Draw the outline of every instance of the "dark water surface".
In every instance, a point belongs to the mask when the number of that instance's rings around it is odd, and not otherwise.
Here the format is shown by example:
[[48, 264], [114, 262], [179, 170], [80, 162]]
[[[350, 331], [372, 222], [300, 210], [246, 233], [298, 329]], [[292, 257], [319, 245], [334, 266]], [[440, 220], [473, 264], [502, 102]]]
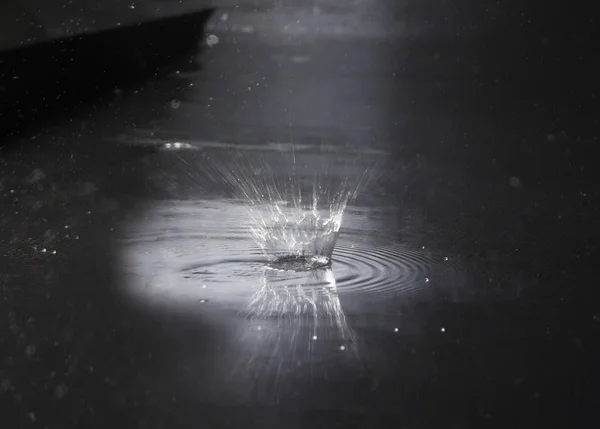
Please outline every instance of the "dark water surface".
[[[203, 51], [189, 67], [136, 87], [116, 90], [111, 100], [0, 148], [0, 418], [8, 427], [138, 427], [142, 428], [335, 427], [526, 427], [554, 423], [562, 427], [592, 427], [597, 418], [600, 311], [595, 300], [598, 189], [591, 185], [594, 164], [587, 151], [597, 140], [597, 110], [587, 97], [594, 92], [582, 75], [563, 76], [564, 89], [550, 91], [559, 77], [527, 78], [521, 71], [523, 45], [476, 28], [481, 45], [454, 34], [443, 19], [408, 2], [405, 20], [385, 2], [353, 2], [354, 10], [333, 1], [271, 10], [218, 10], [207, 30]], [[299, 186], [311, 188], [314, 174], [324, 174], [331, 190], [369, 178], [346, 208], [330, 267], [300, 272], [273, 269], [248, 232], [251, 222], [239, 193], [219, 180], [215, 167], [232, 171], [284, 180], [298, 170]], [[492, 50], [503, 42], [515, 49]], [[530, 83], [525, 91], [517, 81]]]

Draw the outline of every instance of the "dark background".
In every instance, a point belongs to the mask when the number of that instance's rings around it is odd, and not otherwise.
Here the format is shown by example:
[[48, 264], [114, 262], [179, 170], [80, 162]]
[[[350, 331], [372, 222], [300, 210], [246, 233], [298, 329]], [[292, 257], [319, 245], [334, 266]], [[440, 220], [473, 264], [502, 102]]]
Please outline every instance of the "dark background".
[[[598, 193], [593, 152], [598, 138], [598, 58], [592, 45], [597, 19], [582, 3], [334, 0], [251, 2], [75, 2], [63, 4], [30, 0], [1, 6], [0, 21], [0, 415], [5, 427], [343, 427], [594, 427], [597, 422], [600, 312], [597, 305]], [[306, 371], [288, 372], [287, 382], [270, 385], [264, 367], [227, 390], [220, 366], [246, 352], [237, 345], [234, 315], [173, 304], [154, 306], [126, 298], [122, 292], [133, 281], [123, 262], [124, 244], [163, 201], [186, 210], [183, 201], [221, 199], [227, 192], [202, 172], [202, 152], [181, 152], [179, 159], [160, 150], [165, 142], [225, 142], [239, 148], [277, 142], [383, 151], [377, 183], [354, 203], [380, 222], [379, 233], [413, 249], [425, 246], [460, 263], [447, 285], [415, 298], [345, 298], [340, 280], [340, 300], [364, 350], [358, 361], [323, 352], [317, 365], [307, 358]], [[200, 209], [178, 220], [183, 236], [197, 233], [185, 222], [214, 215]], [[340, 156], [316, 150], [318, 163], [340, 162]], [[160, 273], [161, 268], [149, 263], [134, 272]], [[218, 44], [207, 46], [207, 35], [218, 35]], [[362, 174], [360, 160], [347, 174]], [[281, 163], [277, 168], [283, 175], [290, 167]], [[162, 234], [148, 230], [158, 243]]]

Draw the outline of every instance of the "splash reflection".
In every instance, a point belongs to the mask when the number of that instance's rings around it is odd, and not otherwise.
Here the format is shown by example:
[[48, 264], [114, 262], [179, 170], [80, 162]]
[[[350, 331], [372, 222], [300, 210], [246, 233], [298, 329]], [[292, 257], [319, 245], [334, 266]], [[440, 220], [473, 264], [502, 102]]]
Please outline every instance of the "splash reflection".
[[249, 378], [252, 394], [268, 393], [268, 389], [277, 387], [280, 392], [283, 386], [290, 383], [298, 376], [319, 377], [325, 375], [318, 372], [326, 370], [327, 365], [323, 365], [337, 354], [336, 360], [340, 359], [340, 354], [345, 354], [347, 358], [358, 361], [358, 352], [356, 336], [348, 324], [338, 296], [336, 281], [332, 268], [327, 267], [305, 271], [294, 271], [265, 268], [262, 280], [248, 304], [246, 315], [247, 321], [240, 335], [240, 345], [243, 350], [231, 373], [232, 379], [241, 385], [249, 385], [240, 381]]

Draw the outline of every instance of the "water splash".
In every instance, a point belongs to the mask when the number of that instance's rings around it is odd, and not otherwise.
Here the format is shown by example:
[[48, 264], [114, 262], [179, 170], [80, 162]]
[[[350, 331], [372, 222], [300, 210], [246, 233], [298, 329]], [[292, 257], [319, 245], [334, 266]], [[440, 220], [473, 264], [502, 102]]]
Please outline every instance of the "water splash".
[[344, 210], [370, 176], [368, 168], [362, 175], [347, 175], [334, 163], [322, 165], [304, 154], [297, 154], [292, 145], [291, 160], [279, 159], [268, 163], [263, 155], [253, 159], [243, 154], [239, 154], [226, 166], [213, 161], [215, 175], [229, 186], [246, 207], [249, 221], [248, 228], [256, 244], [263, 252], [272, 267], [289, 271], [312, 269], [329, 266], [342, 223]]

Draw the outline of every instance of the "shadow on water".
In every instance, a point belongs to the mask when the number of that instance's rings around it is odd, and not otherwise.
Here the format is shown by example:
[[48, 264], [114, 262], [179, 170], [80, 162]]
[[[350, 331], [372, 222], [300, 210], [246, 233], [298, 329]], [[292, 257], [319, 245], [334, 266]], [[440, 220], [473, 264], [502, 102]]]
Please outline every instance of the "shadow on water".
[[[123, 282], [117, 248], [121, 222], [139, 217], [143, 207], [138, 198], [152, 193], [145, 179], [156, 153], [153, 149], [118, 146], [103, 141], [105, 132], [72, 135], [69, 117], [92, 107], [115, 87], [141, 84], [143, 79], [156, 77], [157, 63], [166, 71], [193, 52], [210, 11], [191, 16], [54, 43], [2, 54], [3, 66], [19, 64], [18, 84], [3, 88], [13, 98], [2, 99], [3, 125], [15, 120], [11, 132], [33, 133], [33, 127], [50, 121], [53, 129], [37, 140], [38, 146], [16, 140], [0, 159], [0, 377], [0, 414], [6, 427], [37, 425], [45, 427], [111, 426], [120, 427], [165, 427], [166, 422], [150, 421], [153, 409], [162, 409], [165, 416], [177, 406], [176, 391], [163, 389], [172, 363], [179, 361], [174, 344], [188, 343], [187, 351], [194, 351], [195, 365], [201, 373], [208, 350], [217, 347], [219, 327], [209, 327], [172, 308], [157, 315], [122, 297]], [[110, 133], [118, 133], [125, 126], [105, 106], [88, 119], [97, 129], [108, 128]], [[63, 94], [56, 103], [43, 104], [44, 99]], [[32, 112], [39, 101], [46, 111]], [[16, 104], [26, 114], [14, 116]], [[121, 102], [127, 103], [126, 91]], [[209, 380], [200, 374], [199, 380]]]
[[197, 52], [204, 26], [215, 10], [208, 9], [195, 13], [89, 34], [54, 40], [22, 48], [0, 52], [0, 142], [24, 132], [30, 135], [45, 124], [67, 120], [98, 107], [98, 104], [133, 87], [138, 87], [150, 79], [161, 77], [189, 63], [189, 57]]

